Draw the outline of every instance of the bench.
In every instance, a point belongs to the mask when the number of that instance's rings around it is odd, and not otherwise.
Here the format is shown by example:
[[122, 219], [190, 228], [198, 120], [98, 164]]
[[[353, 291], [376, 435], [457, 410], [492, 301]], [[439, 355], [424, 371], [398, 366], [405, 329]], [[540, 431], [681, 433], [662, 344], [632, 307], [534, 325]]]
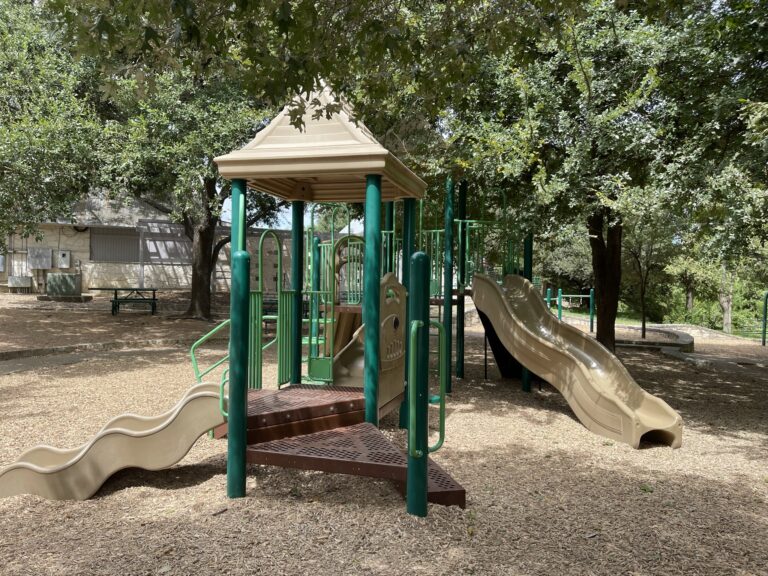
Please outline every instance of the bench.
[[111, 312], [113, 316], [119, 314], [120, 304], [141, 304], [149, 306], [152, 315], [156, 315], [157, 305], [156, 288], [145, 288], [122, 287], [118, 288], [90, 288], [90, 290], [109, 291], [113, 291], [113, 297], [111, 300]]

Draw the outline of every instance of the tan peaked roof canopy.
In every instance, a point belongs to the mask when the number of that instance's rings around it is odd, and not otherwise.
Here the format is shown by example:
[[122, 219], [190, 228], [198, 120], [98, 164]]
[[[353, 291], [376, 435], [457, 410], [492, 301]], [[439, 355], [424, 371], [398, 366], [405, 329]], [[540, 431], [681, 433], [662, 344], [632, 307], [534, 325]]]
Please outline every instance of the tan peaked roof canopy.
[[312, 114], [317, 109], [310, 104], [316, 97], [323, 106], [336, 102], [327, 87], [322, 92], [311, 94], [307, 102], [302, 131], [291, 125], [288, 105], [245, 147], [214, 159], [222, 176], [228, 179], [245, 179], [251, 187], [287, 200], [300, 200], [322, 202], [363, 202], [365, 198], [365, 175], [378, 174], [382, 176], [382, 199], [386, 201], [408, 197], [422, 198], [427, 185], [396, 157], [380, 144], [362, 123], [355, 124], [350, 118], [351, 112], [342, 101], [341, 110], [330, 118], [313, 119]]

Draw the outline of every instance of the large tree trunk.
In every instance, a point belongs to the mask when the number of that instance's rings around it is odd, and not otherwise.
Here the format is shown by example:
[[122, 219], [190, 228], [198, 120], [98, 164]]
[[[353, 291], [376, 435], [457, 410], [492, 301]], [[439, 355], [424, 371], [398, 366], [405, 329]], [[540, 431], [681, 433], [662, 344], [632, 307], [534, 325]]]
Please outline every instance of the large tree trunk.
[[597, 211], [588, 218], [588, 225], [594, 277], [597, 320], [597, 327], [596, 338], [610, 351], [615, 351], [615, 323], [618, 306], [621, 277], [621, 257], [622, 227], [620, 223], [605, 223], [610, 217], [610, 211], [604, 208]]
[[211, 213], [210, 204], [216, 195], [215, 180], [205, 180], [204, 215], [199, 223], [185, 217], [185, 227], [192, 240], [192, 268], [190, 304], [185, 316], [195, 318], [211, 320], [211, 276], [214, 265], [211, 258], [215, 237], [216, 226], [218, 218]]
[[732, 333], [732, 315], [733, 293], [733, 286], [725, 264], [722, 264], [722, 276], [720, 285], [718, 291], [718, 300], [723, 316], [723, 331], [727, 333]]

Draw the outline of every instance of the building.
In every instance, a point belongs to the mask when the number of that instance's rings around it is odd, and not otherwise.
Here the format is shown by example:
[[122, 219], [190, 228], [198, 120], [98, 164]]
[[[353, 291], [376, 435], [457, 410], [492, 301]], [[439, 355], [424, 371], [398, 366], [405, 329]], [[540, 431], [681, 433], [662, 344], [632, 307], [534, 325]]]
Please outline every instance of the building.
[[[40, 239], [13, 236], [8, 239], [7, 253], [0, 256], [0, 289], [46, 293], [49, 273], [63, 273], [77, 275], [84, 292], [94, 288], [121, 287], [152, 287], [168, 290], [189, 290], [191, 283], [191, 243], [182, 226], [168, 220], [167, 216], [139, 200], [120, 201], [94, 195], [76, 205], [73, 217], [40, 225]], [[212, 280], [215, 290], [229, 291], [229, 244], [220, 253]], [[277, 262], [274, 242], [270, 240], [266, 247], [265, 266], [274, 271], [265, 281], [268, 286], [276, 281]], [[289, 232], [277, 231], [283, 243], [283, 273], [290, 270]], [[250, 250], [255, 254], [261, 230], [250, 230], [249, 235]], [[229, 227], [218, 227], [217, 238], [229, 235]], [[256, 282], [258, 270], [253, 266], [251, 281]]]

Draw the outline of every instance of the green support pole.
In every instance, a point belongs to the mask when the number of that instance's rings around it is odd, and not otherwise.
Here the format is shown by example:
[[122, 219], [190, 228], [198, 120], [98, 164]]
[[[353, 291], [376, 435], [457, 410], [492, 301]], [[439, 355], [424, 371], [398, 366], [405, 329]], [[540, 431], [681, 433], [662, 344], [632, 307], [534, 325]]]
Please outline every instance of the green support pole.
[[387, 241], [385, 248], [385, 273], [394, 272], [394, 247], [395, 241], [392, 233], [394, 228], [394, 202], [390, 201], [385, 203], [385, 220], [384, 231], [391, 233], [386, 235]]
[[246, 470], [248, 357], [250, 280], [250, 256], [246, 251], [238, 250], [232, 254], [232, 282], [230, 312], [229, 382], [227, 456], [227, 497], [232, 498], [245, 497], [246, 481]]
[[245, 241], [246, 235], [245, 225], [246, 219], [246, 198], [247, 184], [245, 180], [241, 179], [234, 179], [231, 184], [232, 191], [231, 194], [231, 207], [232, 211], [231, 218], [231, 246], [232, 252], [239, 250], [246, 250], [246, 245]]
[[380, 359], [380, 282], [381, 260], [381, 175], [366, 175], [366, 186], [364, 233], [365, 242], [364, 265], [364, 286], [362, 312], [364, 325], [366, 325], [364, 347], [364, 380], [365, 414], [366, 421], [378, 426], [378, 383]]
[[291, 353], [290, 380], [292, 384], [299, 384], [301, 380], [302, 348], [302, 324], [303, 308], [302, 303], [304, 239], [304, 201], [294, 201], [291, 204], [292, 212], [291, 255], [291, 285], [293, 293], [293, 316], [291, 320]]
[[[525, 237], [524, 242], [523, 271], [523, 275], [528, 281], [533, 282], [533, 234], [529, 232]], [[531, 376], [529, 370], [523, 366], [521, 373], [522, 387], [523, 391], [527, 392], [531, 392]]]
[[[415, 251], [416, 231], [417, 220], [416, 211], [416, 200], [412, 198], [406, 198], [403, 202], [403, 219], [402, 268], [401, 273], [402, 283], [406, 289], [407, 293], [410, 294], [411, 286], [411, 259]], [[406, 386], [404, 398], [400, 408], [399, 421], [400, 428], [408, 428], [408, 391], [407, 387], [409, 358], [409, 350], [410, 334], [408, 329], [406, 329], [406, 343], [405, 376]], [[410, 306], [406, 306], [406, 327], [410, 326]]]
[[422, 517], [427, 516], [428, 482], [428, 384], [429, 380], [428, 367], [429, 335], [429, 259], [425, 253], [419, 251], [410, 258], [412, 287], [409, 296], [408, 306], [410, 319], [407, 332], [411, 333], [411, 360], [414, 364], [409, 384], [414, 389], [408, 389], [411, 400], [409, 416], [411, 423], [408, 436], [408, 459], [406, 493], [407, 513]]
[[528, 233], [524, 240], [524, 252], [523, 275], [528, 281], [533, 282], [533, 233]]
[[466, 200], [468, 184], [464, 179], [460, 184], [458, 194], [458, 198], [457, 215], [460, 222], [458, 244], [458, 290], [456, 336], [456, 377], [464, 379], [464, 353], [465, 337], [464, 333], [465, 307], [465, 288], [467, 284], [466, 271], [466, 254], [467, 232], [465, 220], [466, 220]]
[[761, 341], [763, 346], [766, 346], [766, 336], [768, 321], [768, 293], [767, 291], [764, 297], [763, 308], [762, 335]]
[[310, 321], [312, 348], [310, 352], [312, 356], [317, 357], [319, 350], [318, 344], [320, 313], [319, 312], [319, 305], [320, 297], [318, 293], [320, 289], [321, 254], [320, 245], [320, 238], [316, 236], [312, 238], [312, 270], [311, 289], [313, 293], [311, 301], [312, 307]]
[[[590, 333], [594, 331], [595, 307], [595, 292], [594, 288], [591, 288], [589, 294], [589, 311]], [[768, 299], [768, 293], [767, 296]]]
[[548, 287], [546, 291], [545, 301], [546, 301], [547, 308], [549, 311], [551, 307], [552, 291], [551, 287]]
[[558, 288], [557, 297], [557, 314], [558, 320], [562, 321], [562, 288]]
[[[443, 297], [444, 301], [443, 316], [443, 322], [446, 332], [446, 347], [445, 368], [448, 375], [452, 373], [451, 367], [452, 363], [452, 337], [453, 265], [453, 255], [452, 251], [453, 239], [454, 207], [453, 208], [454, 185], [453, 179], [449, 176], [446, 181], [446, 190], [444, 216], [444, 276]], [[448, 394], [452, 392], [452, 383], [449, 379], [447, 389]]]

